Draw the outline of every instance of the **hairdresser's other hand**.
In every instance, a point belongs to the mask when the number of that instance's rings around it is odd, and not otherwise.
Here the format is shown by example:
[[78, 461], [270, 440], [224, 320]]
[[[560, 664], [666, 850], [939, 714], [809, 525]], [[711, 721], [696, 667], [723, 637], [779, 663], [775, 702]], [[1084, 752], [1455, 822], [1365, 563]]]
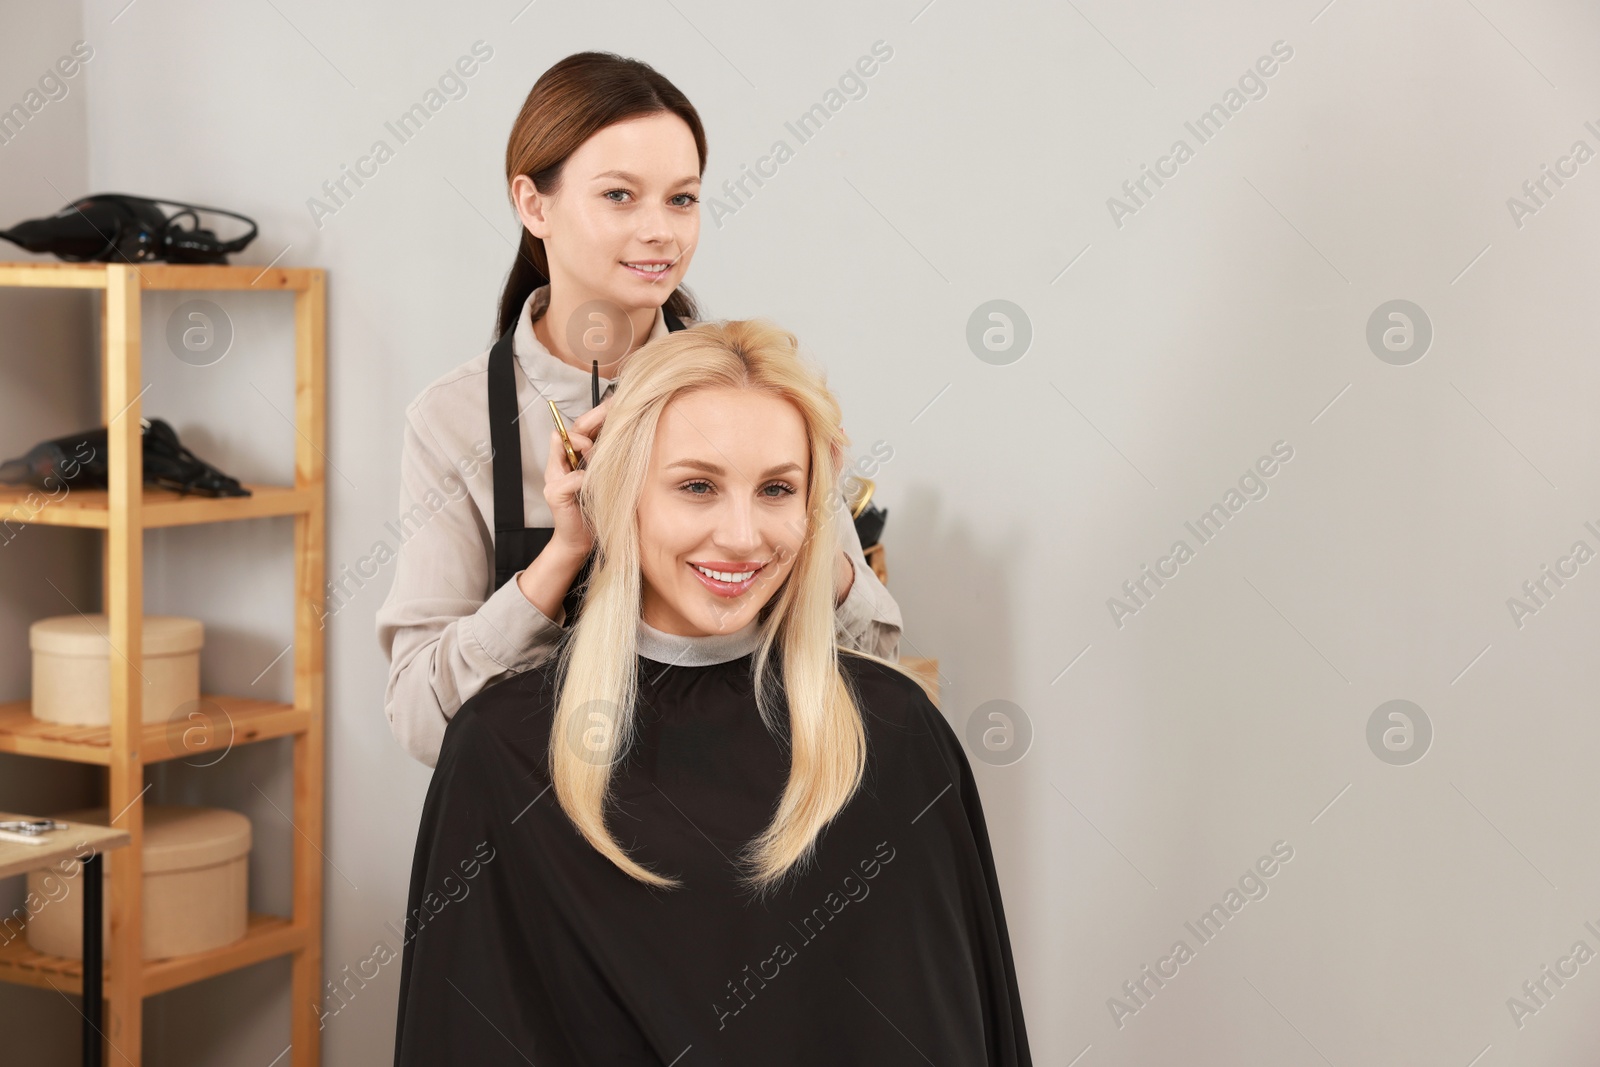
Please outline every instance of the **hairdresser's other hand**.
[[[554, 553], [559, 559], [580, 566], [592, 549], [592, 536], [585, 525], [577, 497], [587, 473], [584, 469], [574, 470], [569, 463], [559, 432], [552, 428], [543, 492], [553, 518], [553, 532], [550, 542], [543, 551]], [[588, 455], [594, 444], [592, 437], [576, 428], [575, 424], [569, 427], [568, 436], [581, 461]]]
[[836, 559], [835, 607], [843, 603], [853, 585], [854, 575], [854, 566], [848, 554], [841, 550]]
[[603, 400], [601, 404], [580, 416], [569, 425], [569, 433], [574, 430], [592, 440], [597, 438], [607, 416], [615, 394], [614, 392]]

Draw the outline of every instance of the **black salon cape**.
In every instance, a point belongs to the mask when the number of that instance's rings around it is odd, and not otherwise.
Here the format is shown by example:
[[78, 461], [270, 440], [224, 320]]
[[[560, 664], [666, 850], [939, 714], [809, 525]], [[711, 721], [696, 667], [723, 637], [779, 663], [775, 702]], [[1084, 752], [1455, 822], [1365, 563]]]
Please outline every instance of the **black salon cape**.
[[487, 687], [451, 719], [423, 809], [409, 893], [395, 1057], [396, 1067], [575, 1067], [579, 1065], [964, 1067], [1031, 1064], [1005, 919], [982, 808], [968, 761], [953, 731], [917, 684], [887, 667], [840, 650], [860, 698], [870, 754], [863, 786], [819, 838], [814, 862], [760, 904], [736, 889], [731, 858], [769, 822], [788, 775], [787, 748], [764, 729], [752, 695], [751, 656], [711, 666], [670, 666], [640, 657], [639, 733], [613, 777], [612, 833], [639, 863], [685, 883], [677, 890], [656, 890], [632, 879], [593, 849], [568, 821], [549, 785], [546, 756], [553, 710], [553, 666], [536, 668]]

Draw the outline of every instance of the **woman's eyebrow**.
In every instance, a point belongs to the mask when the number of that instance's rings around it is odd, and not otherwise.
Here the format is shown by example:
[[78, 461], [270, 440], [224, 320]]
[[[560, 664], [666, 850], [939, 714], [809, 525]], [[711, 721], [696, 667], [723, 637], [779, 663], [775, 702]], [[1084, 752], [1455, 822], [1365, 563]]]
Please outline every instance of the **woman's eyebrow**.
[[[629, 172], [617, 170], [611, 170], [594, 175], [592, 180], [609, 179], [614, 179], [635, 184], [644, 184], [644, 179]], [[700, 176], [690, 175], [679, 179], [671, 188], [677, 188], [689, 185], [697, 185], [701, 183]]]
[[[696, 459], [682, 459], [669, 464], [664, 469], [671, 469], [679, 467], [694, 469], [715, 475], [722, 476], [726, 474], [725, 469], [716, 464]], [[798, 472], [802, 470], [799, 464], [792, 462], [777, 465], [762, 473], [761, 478], [767, 478], [791, 471]]]

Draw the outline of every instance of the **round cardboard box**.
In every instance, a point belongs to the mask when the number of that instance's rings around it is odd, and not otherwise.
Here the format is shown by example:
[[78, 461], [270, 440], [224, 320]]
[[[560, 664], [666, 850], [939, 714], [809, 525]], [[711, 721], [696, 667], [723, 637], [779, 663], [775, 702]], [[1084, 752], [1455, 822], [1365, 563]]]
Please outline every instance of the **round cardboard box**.
[[[248, 856], [251, 846], [251, 823], [243, 814], [223, 809], [146, 804], [144, 816], [142, 957], [147, 960], [190, 954], [230, 944], [245, 936], [248, 918]], [[25, 926], [29, 946], [40, 953], [82, 959], [82, 899], [78, 880], [82, 875], [81, 864], [75, 864], [72, 879], [53, 867], [27, 874], [27, 891], [46, 903]], [[105, 891], [103, 896], [105, 944], [109, 945], [111, 903], [110, 872], [127, 850], [104, 854]], [[104, 808], [54, 815], [62, 821], [107, 825], [108, 811]]]
[[[110, 662], [109, 619], [104, 614], [60, 616], [38, 620], [29, 627], [32, 653], [32, 714], [38, 720], [77, 725], [108, 725], [110, 720]], [[140, 672], [143, 723], [165, 722], [184, 705], [199, 701], [199, 652], [203, 642], [203, 626], [200, 620], [176, 616], [146, 615], [142, 622], [143, 661]]]

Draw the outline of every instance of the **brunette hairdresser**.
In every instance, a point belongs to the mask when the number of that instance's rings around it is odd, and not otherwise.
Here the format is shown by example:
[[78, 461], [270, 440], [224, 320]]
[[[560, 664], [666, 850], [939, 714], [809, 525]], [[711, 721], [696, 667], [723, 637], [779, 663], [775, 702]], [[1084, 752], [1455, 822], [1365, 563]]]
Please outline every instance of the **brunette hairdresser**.
[[[644, 114], [665, 110], [681, 119], [691, 132], [703, 175], [707, 154], [706, 137], [698, 114], [686, 97], [667, 79], [646, 64], [604, 53], [586, 52], [569, 56], [548, 70], [524, 102], [508, 141], [505, 160], [507, 185], [526, 175], [541, 193], [554, 194], [560, 187], [563, 164], [590, 136], [611, 125]], [[513, 326], [530, 294], [550, 281], [550, 263], [544, 240], [524, 227], [516, 257], [500, 298], [496, 338]], [[698, 320], [701, 316], [693, 295], [683, 286], [673, 289], [662, 307], [685, 321]]]
[[[682, 283], [700, 236], [699, 191], [707, 156], [706, 137], [696, 110], [671, 82], [644, 62], [587, 51], [560, 60], [537, 80], [513, 126], [504, 155], [508, 192], [524, 228], [498, 307], [495, 342], [488, 351], [434, 380], [406, 409], [397, 527], [402, 531], [392, 587], [376, 618], [378, 638], [390, 662], [384, 710], [396, 738], [414, 758], [433, 767], [447, 724], [466, 700], [490, 683], [527, 670], [547, 660], [581, 612], [593, 545], [576, 500], [585, 475], [566, 462], [547, 399], [561, 411], [580, 456], [595, 444], [627, 358], [642, 344], [693, 325], [701, 313]], [[847, 509], [840, 509], [834, 576], [837, 639], [842, 646], [897, 660], [902, 620], [897, 604], [867, 564]], [[577, 347], [569, 323], [586, 327], [602, 312], [607, 342], [598, 352]]]

